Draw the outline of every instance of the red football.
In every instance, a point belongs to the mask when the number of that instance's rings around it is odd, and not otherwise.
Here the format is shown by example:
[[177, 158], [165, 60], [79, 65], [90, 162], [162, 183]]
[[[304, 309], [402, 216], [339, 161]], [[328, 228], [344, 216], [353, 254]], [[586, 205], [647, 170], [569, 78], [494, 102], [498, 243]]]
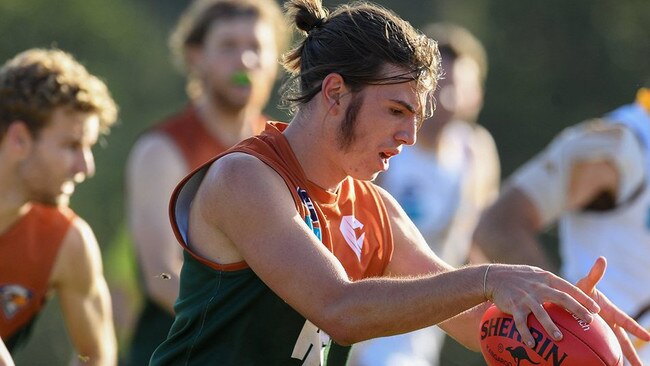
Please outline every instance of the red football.
[[554, 304], [546, 303], [544, 307], [552, 319], [563, 333], [563, 339], [557, 342], [550, 338], [536, 318], [531, 314], [528, 318], [528, 326], [537, 344], [532, 348], [527, 347], [522, 341], [511, 315], [502, 312], [494, 305], [490, 306], [482, 318], [479, 331], [482, 355], [489, 366], [527, 366], [531, 365], [552, 366], [623, 366], [623, 358], [620, 346], [614, 334], [610, 328], [600, 316], [596, 315], [592, 323], [588, 324], [564, 309]]

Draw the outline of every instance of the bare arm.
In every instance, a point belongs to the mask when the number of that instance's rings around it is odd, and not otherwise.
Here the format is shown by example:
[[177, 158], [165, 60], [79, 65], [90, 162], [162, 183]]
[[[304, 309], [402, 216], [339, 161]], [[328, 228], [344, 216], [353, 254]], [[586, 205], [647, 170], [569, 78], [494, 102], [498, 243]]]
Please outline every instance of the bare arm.
[[555, 221], [565, 213], [585, 207], [603, 193], [608, 192], [613, 198], [625, 197], [641, 183], [645, 167], [641, 159], [642, 153], [638, 141], [629, 130], [620, 126], [591, 122], [567, 129], [544, 151], [513, 174], [498, 200], [482, 216], [473, 237], [475, 244], [493, 261], [509, 263], [525, 263], [552, 269], [537, 239], [537, 234], [547, 225]]
[[[552, 270], [556, 270], [550, 263], [537, 237], [538, 233], [544, 228], [541, 215], [533, 200], [523, 191], [514, 185], [508, 185], [504, 190], [496, 203], [486, 210], [482, 216], [473, 237], [474, 242], [492, 261], [506, 263], [524, 263]], [[583, 207], [593, 200], [597, 195], [604, 191], [616, 191], [618, 177], [615, 168], [609, 162], [601, 161], [593, 162], [577, 162], [571, 166], [564, 208], [565, 212]]]
[[12, 358], [3, 341], [0, 338], [0, 366], [15, 366], [15, 365]]
[[533, 203], [522, 191], [514, 187], [506, 187], [497, 201], [483, 213], [473, 236], [473, 243], [490, 261], [501, 263], [524, 263], [548, 269], [554, 270], [537, 238], [538, 232], [541, 228], [541, 219]]
[[627, 332], [645, 341], [650, 341], [650, 333], [638, 324], [630, 317], [619, 309], [604, 295], [600, 291], [596, 289], [596, 285], [605, 274], [606, 264], [606, 259], [603, 257], [599, 257], [590, 271], [585, 277], [578, 281], [577, 286], [596, 300], [601, 307], [600, 315], [606, 321], [613, 331], [621, 346], [623, 354], [630, 364], [636, 366], [642, 366], [642, 363], [629, 337]]
[[[449, 318], [485, 301], [482, 282], [486, 266], [468, 267], [435, 275], [424, 270], [419, 277], [377, 278], [351, 282], [340, 263], [313, 235], [296, 212], [294, 204], [285, 184], [277, 174], [259, 160], [242, 154], [233, 154], [219, 160], [209, 170], [194, 201], [190, 215], [190, 234], [193, 246], [202, 256], [218, 262], [220, 253], [231, 251], [241, 256], [262, 280], [277, 294], [295, 309], [341, 344], [348, 344], [371, 338], [405, 332], [432, 325]], [[575, 287], [549, 273], [522, 266], [517, 268], [517, 275], [511, 276], [514, 267], [496, 266], [488, 295], [500, 300], [502, 306], [514, 313], [530, 312], [531, 304], [520, 302], [521, 292], [527, 292], [537, 308], [540, 301], [554, 301], [588, 320], [591, 314], [580, 303], [594, 310], [598, 309], [595, 303]], [[417, 257], [426, 246], [414, 227], [402, 212], [399, 217], [393, 218], [396, 249], [399, 253], [388, 270], [397, 275], [408, 263], [410, 258]], [[532, 341], [532, 336], [522, 331], [522, 336]], [[251, 222], [264, 224], [250, 226]], [[407, 251], [399, 248], [415, 248]]]
[[136, 249], [138, 261], [143, 275], [148, 296], [169, 313], [173, 315], [173, 305], [178, 295], [180, 270], [182, 265], [182, 251], [172, 232], [168, 216], [168, 206], [171, 193], [178, 182], [188, 173], [186, 165], [179, 153], [168, 139], [160, 135], [149, 135], [139, 139], [129, 157], [126, 175], [127, 201], [127, 214], [129, 226]]
[[103, 274], [100, 250], [93, 233], [89, 226], [81, 218], [76, 218], [63, 243], [53, 270], [52, 284], [58, 294], [67, 330], [78, 355], [75, 360], [76, 364], [111, 366], [117, 364], [117, 349], [112, 316], [110, 293]]
[[[483, 295], [492, 300], [503, 310], [513, 315], [524, 340], [533, 341], [525, 325], [528, 314], [532, 312], [540, 319], [546, 330], [551, 334], [560, 331], [538, 304], [548, 301], [575, 306], [575, 300], [571, 300], [570, 295], [585, 304], [594, 304], [590, 301], [584, 303], [585, 295], [567, 282], [552, 274], [533, 267], [525, 266], [507, 266], [501, 265], [490, 268], [485, 290], [480, 302], [469, 307], [456, 307], [457, 311], [438, 325], [452, 337], [468, 348], [478, 350], [480, 346], [476, 334], [482, 315], [489, 304]], [[381, 191], [389, 211], [389, 216], [395, 220], [391, 223], [395, 244], [395, 251], [388, 269], [390, 276], [414, 276], [426, 274], [438, 274], [441, 279], [446, 278], [447, 283], [457, 287], [455, 291], [462, 292], [470, 290], [448, 278], [471, 268], [481, 268], [481, 274], [485, 275], [486, 267], [466, 267], [455, 270], [437, 258], [400, 207], [388, 193]], [[482, 288], [484, 277], [474, 284]], [[446, 295], [440, 292], [438, 301]]]
[[[596, 128], [587, 129], [567, 144], [561, 139], [544, 154], [529, 163], [516, 173], [512, 183], [508, 185], [497, 202], [483, 215], [474, 236], [474, 240], [492, 260], [525, 263], [534, 262], [544, 257], [536, 236], [546, 223], [555, 221], [564, 213], [584, 208], [605, 192], [615, 199], [626, 198], [642, 181], [644, 167], [638, 142], [629, 130], [614, 126], [602, 126], [595, 124]], [[604, 259], [600, 258], [587, 276], [578, 282], [578, 286], [598, 302], [602, 310], [600, 314], [613, 329], [624, 351], [626, 358], [635, 365], [640, 364], [625, 330], [645, 340], [649, 336], [631, 319], [594, 288], [603, 275], [605, 266]], [[590, 151], [584, 147], [590, 145], [602, 148], [597, 156], [590, 156]], [[558, 161], [557, 156], [564, 158]]]

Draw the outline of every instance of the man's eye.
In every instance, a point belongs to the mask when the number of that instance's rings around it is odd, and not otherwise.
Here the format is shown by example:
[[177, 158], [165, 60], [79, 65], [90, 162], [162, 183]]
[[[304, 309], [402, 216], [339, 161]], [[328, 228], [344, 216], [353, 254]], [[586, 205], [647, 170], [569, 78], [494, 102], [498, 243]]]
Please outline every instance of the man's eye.
[[395, 115], [399, 115], [403, 114], [403, 111], [399, 109], [391, 108], [390, 110], [391, 114]]

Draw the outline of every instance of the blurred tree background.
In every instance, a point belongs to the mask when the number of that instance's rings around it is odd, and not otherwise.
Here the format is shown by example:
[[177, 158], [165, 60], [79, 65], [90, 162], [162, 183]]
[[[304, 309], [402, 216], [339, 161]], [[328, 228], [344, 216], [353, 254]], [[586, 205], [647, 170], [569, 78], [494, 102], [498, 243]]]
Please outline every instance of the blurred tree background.
[[[616, 1], [558, 0], [517, 2], [501, 0], [385, 0], [376, 2], [392, 9], [418, 27], [432, 21], [453, 21], [474, 32], [487, 48], [490, 65], [486, 88], [486, 102], [479, 121], [494, 134], [500, 153], [504, 177], [539, 150], [563, 127], [587, 118], [599, 115], [621, 104], [631, 102], [638, 87], [650, 78], [650, 2], [643, 0]], [[184, 78], [172, 67], [166, 43], [168, 34], [178, 15], [188, 4], [188, 0], [0, 0], [0, 60], [4, 61], [22, 50], [33, 47], [57, 47], [70, 52], [107, 83], [120, 107], [120, 122], [96, 150], [97, 175], [79, 187], [72, 201], [73, 208], [92, 225], [102, 247], [106, 272], [112, 291], [120, 345], [125, 346], [139, 301], [136, 270], [123, 216], [123, 173], [126, 157], [135, 138], [150, 125], [185, 104]], [[41, 317], [34, 339], [17, 358], [18, 365], [65, 365], [70, 358], [70, 346], [63, 334], [55, 300]], [[483, 365], [480, 356], [463, 351], [451, 341], [445, 352], [443, 365]], [[287, 115], [276, 107], [277, 97], [268, 105], [267, 114], [275, 119], [288, 119]], [[325, 5], [331, 7], [343, 1], [325, 1]]]

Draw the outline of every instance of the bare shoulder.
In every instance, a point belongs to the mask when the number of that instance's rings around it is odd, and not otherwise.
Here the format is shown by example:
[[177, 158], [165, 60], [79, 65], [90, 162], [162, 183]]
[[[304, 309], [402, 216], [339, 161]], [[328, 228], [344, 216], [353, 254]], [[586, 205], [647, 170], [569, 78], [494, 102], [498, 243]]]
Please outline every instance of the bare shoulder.
[[102, 272], [101, 252], [93, 231], [87, 222], [81, 218], [77, 216], [73, 221], [65, 236], [52, 272], [52, 282], [54, 286], [82, 285], [98, 274]]
[[254, 195], [258, 192], [279, 186], [285, 186], [282, 179], [276, 171], [256, 157], [248, 154], [235, 152], [224, 156], [215, 161], [210, 167], [202, 183], [198, 194], [202, 196], [206, 194], [211, 195], [216, 194], [222, 196], [226, 196], [240, 192]]
[[396, 199], [384, 188], [377, 184], [372, 184], [378, 192], [384, 203], [387, 209], [390, 216], [395, 216], [395, 214], [399, 214], [399, 212], [403, 211], [400, 205]]
[[147, 173], [163, 174], [167, 171], [173, 171], [180, 170], [185, 173], [188, 169], [181, 153], [173, 142], [163, 134], [152, 132], [141, 136], [135, 143], [129, 154], [127, 164], [127, 174], [131, 176], [141, 176], [149, 174]]
[[483, 147], [494, 148], [496, 145], [494, 139], [492, 135], [484, 126], [478, 124], [474, 126], [474, 139], [479, 145]]
[[189, 232], [193, 247], [201, 256], [220, 264], [232, 263], [244, 260], [247, 246], [257, 242], [262, 238], [269, 238], [282, 228], [286, 228], [293, 219], [299, 216], [288, 186], [277, 172], [256, 157], [242, 153], [231, 153], [220, 158], [211, 165], [202, 181], [191, 206]]
[[383, 201], [386, 208], [393, 233], [396, 241], [402, 235], [400, 234], [406, 232], [405, 236], [414, 235], [416, 231], [417, 233], [416, 237], [421, 236], [415, 226], [397, 200], [385, 189], [377, 185], [374, 185]]
[[600, 118], [592, 118], [566, 128], [559, 134], [557, 139], [564, 140], [572, 142], [587, 139], [598, 139], [604, 143], [608, 142], [613, 143], [619, 143], [623, 141], [634, 134], [627, 126], [617, 123], [612, 123]]
[[237, 212], [244, 214], [255, 212], [261, 215], [279, 213], [275, 210], [282, 210], [285, 215], [290, 208], [295, 214], [295, 207], [287, 185], [279, 174], [271, 167], [256, 157], [243, 153], [233, 153], [224, 156], [214, 162], [209, 169], [197, 193], [196, 203], [200, 206], [202, 211], [215, 218], [228, 220]]

